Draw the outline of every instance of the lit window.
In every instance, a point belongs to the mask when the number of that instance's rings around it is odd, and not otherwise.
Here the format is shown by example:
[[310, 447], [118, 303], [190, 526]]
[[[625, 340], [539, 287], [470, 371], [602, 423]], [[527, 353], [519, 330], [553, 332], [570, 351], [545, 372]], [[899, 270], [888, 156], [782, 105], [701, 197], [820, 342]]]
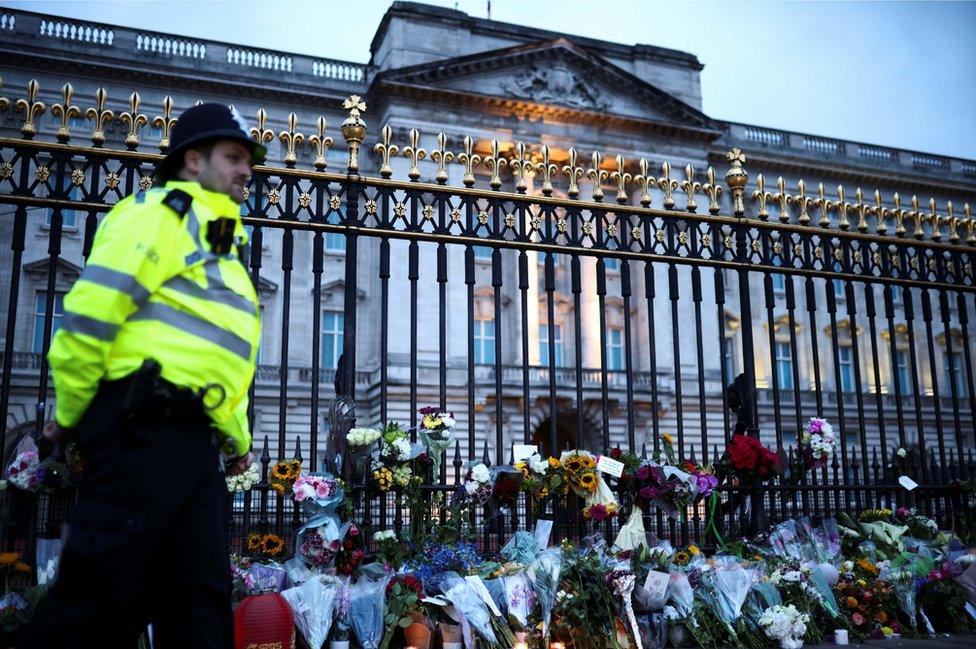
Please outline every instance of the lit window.
[[623, 331], [619, 329], [608, 329], [606, 342], [607, 350], [607, 370], [622, 370], [624, 365], [623, 338]]
[[495, 329], [493, 320], [474, 320], [474, 364], [494, 364], [495, 360]]
[[775, 348], [778, 390], [788, 390], [793, 389], [793, 359], [791, 349], [789, 343], [776, 343]]
[[333, 369], [337, 368], [339, 358], [343, 351], [344, 316], [343, 312], [329, 311], [323, 312], [322, 327], [321, 364], [323, 368]]
[[[35, 308], [34, 327], [34, 334], [33, 351], [41, 354], [44, 350], [44, 329], [46, 313], [52, 307], [47, 292], [38, 292]], [[52, 315], [51, 337], [60, 328], [63, 315], [63, 293], [55, 293]]]
[[908, 394], [909, 390], [908, 357], [908, 353], [904, 350], [896, 350], [894, 355], [895, 357], [895, 370], [894, 374], [898, 389], [902, 395]]
[[[550, 365], [549, 352], [549, 325], [539, 325], [540, 360], [542, 365], [546, 366]], [[552, 365], [556, 367], [561, 367], [563, 363], [562, 334], [560, 325], [553, 325], [554, 359]]]
[[942, 396], [948, 397], [952, 395], [951, 389], [951, 385], [955, 385], [957, 396], [964, 396], [964, 387], [962, 370], [964, 362], [962, 353], [958, 352], [954, 352], [950, 355], [948, 353], [944, 355], [944, 370]]
[[849, 344], [838, 347], [838, 363], [840, 372], [840, 388], [842, 392], [854, 392], [854, 373], [852, 348]]

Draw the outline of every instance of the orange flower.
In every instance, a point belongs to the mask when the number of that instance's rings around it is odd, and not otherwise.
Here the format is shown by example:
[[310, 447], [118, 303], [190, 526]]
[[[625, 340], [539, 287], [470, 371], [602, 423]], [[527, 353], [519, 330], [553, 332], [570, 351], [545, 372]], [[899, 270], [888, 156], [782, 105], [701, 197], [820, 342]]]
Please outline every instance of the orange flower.
[[268, 556], [276, 556], [281, 553], [284, 548], [284, 541], [281, 537], [274, 534], [269, 534], [264, 537], [262, 544], [262, 552]]
[[875, 614], [875, 618], [879, 623], [884, 624], [888, 621], [888, 617], [886, 612], [882, 610], [883, 611], [879, 611]]
[[21, 574], [30, 574], [31, 570], [30, 566], [23, 562], [17, 562], [14, 566], [14, 571]]
[[0, 566], [6, 566], [15, 564], [19, 561], [20, 557], [20, 552], [2, 552], [0, 555]]
[[846, 599], [846, 603], [848, 607], [852, 608], [856, 608], [858, 605], [858, 600], [853, 597], [847, 597]]
[[878, 575], [879, 571], [877, 567], [869, 560], [865, 558], [862, 558], [857, 561], [857, 566], [866, 572], [874, 576]]

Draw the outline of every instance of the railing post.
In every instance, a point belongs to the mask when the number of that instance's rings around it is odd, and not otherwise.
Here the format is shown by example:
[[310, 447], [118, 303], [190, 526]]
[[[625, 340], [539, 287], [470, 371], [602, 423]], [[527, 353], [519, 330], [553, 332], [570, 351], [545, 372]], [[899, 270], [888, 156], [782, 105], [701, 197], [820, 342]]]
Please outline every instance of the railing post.
[[[746, 390], [746, 394], [742, 395], [746, 400], [741, 406], [746, 409], [746, 434], [759, 439], [759, 432], [757, 414], [755, 370], [755, 355], [752, 326], [751, 294], [749, 284], [749, 255], [747, 245], [748, 224], [746, 220], [743, 196], [745, 187], [748, 181], [748, 175], [743, 167], [745, 156], [737, 147], [726, 154], [731, 166], [725, 177], [728, 186], [732, 194], [734, 215], [737, 221], [734, 227], [735, 235], [735, 259], [740, 264], [737, 270], [742, 336], [743, 368]], [[765, 526], [765, 518], [763, 508], [763, 495], [757, 483], [750, 486], [750, 532], [755, 533]]]
[[348, 146], [349, 156], [347, 167], [347, 176], [344, 183], [346, 211], [343, 222], [347, 226], [345, 260], [344, 285], [343, 350], [344, 361], [342, 369], [345, 375], [345, 396], [355, 399], [356, 361], [356, 316], [358, 292], [357, 272], [358, 244], [358, 237], [356, 233], [359, 223], [359, 195], [362, 186], [359, 174], [359, 148], [367, 133], [367, 127], [360, 115], [367, 107], [358, 95], [352, 95], [343, 104], [350, 114], [341, 126], [341, 131]]

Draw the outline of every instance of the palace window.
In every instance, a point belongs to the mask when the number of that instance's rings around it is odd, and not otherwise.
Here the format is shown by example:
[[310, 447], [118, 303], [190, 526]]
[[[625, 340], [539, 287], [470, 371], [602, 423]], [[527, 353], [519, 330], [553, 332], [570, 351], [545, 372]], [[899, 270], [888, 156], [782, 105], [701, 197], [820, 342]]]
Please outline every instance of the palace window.
[[777, 373], [777, 388], [781, 390], [790, 390], [794, 388], [793, 377], [793, 361], [792, 352], [789, 343], [781, 342], [775, 343], [775, 358]]
[[908, 352], [902, 349], [896, 349], [894, 353], [894, 363], [895, 361], [894, 376], [897, 387], [902, 395], [907, 395], [909, 391]]
[[[539, 328], [540, 363], [544, 366], [550, 366], [549, 347], [549, 326], [542, 323]], [[552, 365], [555, 367], [563, 367], [563, 345], [561, 325], [552, 325], [553, 332], [554, 354]]]
[[944, 356], [943, 387], [941, 392], [941, 396], [946, 397], [952, 397], [951, 385], [955, 385], [957, 395], [961, 397], [965, 395], [965, 388], [963, 378], [963, 369], [964, 361], [962, 353], [954, 351], [951, 355], [947, 353]]
[[[62, 228], [67, 229], [75, 229], [77, 226], [77, 210], [69, 209], [62, 209], [61, 213], [62, 221]], [[76, 201], [81, 200], [81, 187], [73, 185], [68, 192], [67, 200]], [[46, 210], [43, 223], [44, 228], [50, 228], [54, 213], [54, 208]]]
[[495, 360], [495, 325], [494, 320], [474, 320], [474, 364], [494, 364]]
[[854, 392], [854, 372], [852, 346], [848, 345], [843, 345], [838, 347], [838, 362], [840, 378], [840, 390], [843, 392]]
[[63, 307], [63, 303], [64, 293], [55, 293], [54, 297], [53, 306], [49, 298], [49, 294], [45, 291], [37, 292], [37, 297], [35, 305], [33, 351], [41, 354], [44, 350], [44, 328], [46, 312], [53, 307], [52, 314], [52, 320], [51, 335], [52, 339], [56, 331], [60, 328], [64, 312]]
[[343, 351], [344, 313], [336, 311], [323, 311], [321, 334], [322, 338], [321, 349], [321, 367], [329, 369], [337, 368], [339, 358]]
[[607, 330], [606, 342], [607, 364], [607, 369], [612, 371], [624, 369], [624, 357], [623, 334], [622, 329], [612, 328]]
[[475, 260], [480, 260], [491, 261], [493, 253], [493, 248], [489, 246], [473, 246], [474, 256]]

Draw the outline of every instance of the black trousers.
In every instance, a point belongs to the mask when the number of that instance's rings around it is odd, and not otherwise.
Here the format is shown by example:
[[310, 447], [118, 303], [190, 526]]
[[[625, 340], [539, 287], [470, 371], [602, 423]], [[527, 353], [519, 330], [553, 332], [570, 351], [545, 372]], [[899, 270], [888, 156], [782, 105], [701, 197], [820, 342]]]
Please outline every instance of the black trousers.
[[155, 649], [174, 647], [232, 649], [233, 637], [228, 542], [229, 501], [208, 417], [201, 412], [158, 413], [149, 408], [133, 424], [120, 419], [119, 412], [129, 381], [104, 382], [77, 430], [77, 439], [85, 463], [77, 507], [69, 519], [57, 580], [38, 607], [18, 646], [22, 649], [44, 649], [86, 647], [134, 649], [139, 632], [152, 622]]

